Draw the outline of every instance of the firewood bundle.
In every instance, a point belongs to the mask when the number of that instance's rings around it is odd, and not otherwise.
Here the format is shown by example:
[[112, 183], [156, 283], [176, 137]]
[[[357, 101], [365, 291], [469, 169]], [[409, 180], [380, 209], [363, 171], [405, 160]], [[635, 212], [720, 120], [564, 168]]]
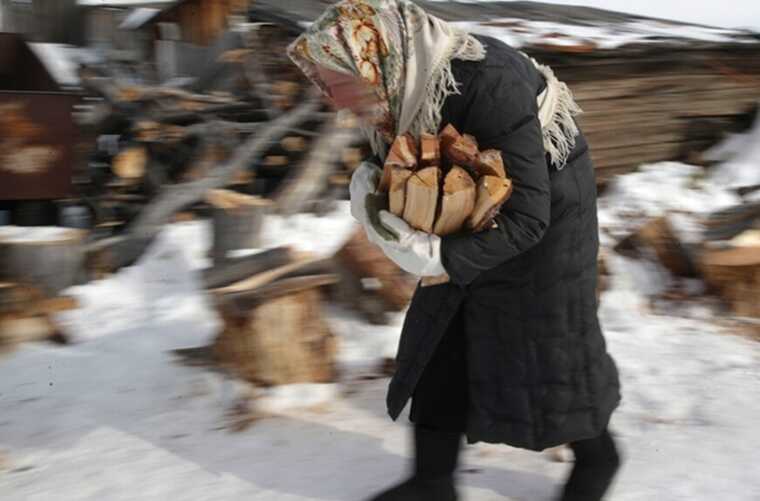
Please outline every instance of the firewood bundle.
[[490, 227], [494, 217], [512, 193], [512, 182], [507, 176], [501, 153], [497, 150], [479, 151], [477, 140], [471, 135], [461, 134], [451, 125], [447, 125], [439, 136], [424, 133], [418, 143], [408, 134], [396, 138], [387, 156], [378, 190], [388, 194], [388, 209], [418, 230], [442, 236], [464, 231], [477, 232]]

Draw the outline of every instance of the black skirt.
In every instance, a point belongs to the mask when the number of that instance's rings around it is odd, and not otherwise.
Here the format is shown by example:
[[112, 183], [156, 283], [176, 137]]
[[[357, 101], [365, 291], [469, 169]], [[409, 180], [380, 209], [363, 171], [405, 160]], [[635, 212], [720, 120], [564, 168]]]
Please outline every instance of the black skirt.
[[413, 394], [409, 420], [418, 425], [442, 431], [465, 433], [469, 400], [468, 395], [468, 378], [464, 316], [461, 308], [452, 320], [428, 364], [423, 372]]

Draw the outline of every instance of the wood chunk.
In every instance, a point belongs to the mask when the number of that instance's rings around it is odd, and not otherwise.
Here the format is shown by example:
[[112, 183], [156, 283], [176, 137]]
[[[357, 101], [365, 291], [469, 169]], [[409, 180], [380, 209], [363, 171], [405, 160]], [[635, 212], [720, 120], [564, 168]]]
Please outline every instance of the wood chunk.
[[478, 182], [477, 198], [474, 210], [467, 222], [467, 226], [475, 232], [480, 231], [487, 228], [500, 208], [509, 198], [512, 192], [512, 182], [508, 179], [501, 178], [496, 176], [482, 176]]
[[406, 192], [406, 184], [409, 178], [414, 172], [410, 169], [399, 167], [392, 167], [391, 172], [391, 177], [389, 191], [389, 208], [390, 212], [397, 216], [401, 217], [404, 211]]
[[442, 236], [458, 232], [474, 209], [476, 200], [476, 183], [465, 169], [454, 165], [445, 177], [441, 207], [434, 229], [435, 234]]
[[438, 199], [441, 170], [436, 167], [427, 167], [416, 172], [408, 179], [406, 187], [406, 201], [403, 215], [403, 219], [413, 227], [428, 233], [432, 233], [436, 214]]
[[707, 249], [700, 258], [700, 270], [707, 284], [721, 296], [729, 305], [734, 313], [741, 316], [760, 318], [760, 303], [757, 299], [760, 294], [760, 244], [722, 249]]
[[411, 135], [407, 134], [406, 135], [398, 136], [392, 144], [385, 161], [383, 173], [381, 180], [378, 187], [378, 192], [387, 192], [389, 188], [390, 184], [391, 171], [393, 167], [401, 167], [415, 170], [418, 165], [417, 159], [418, 151], [414, 139]]
[[438, 137], [432, 134], [422, 134], [421, 138], [420, 157], [420, 165], [425, 167], [434, 166], [440, 166], [440, 146]]
[[364, 228], [359, 228], [335, 255], [335, 260], [344, 278], [337, 286], [338, 301], [349, 305], [375, 323], [384, 323], [385, 311], [401, 311], [407, 307], [415, 289], [413, 277], [402, 270], [392, 261], [388, 259], [379, 247], [368, 240]]
[[440, 140], [440, 148], [443, 152], [447, 151], [449, 147], [461, 137], [460, 133], [456, 129], [453, 125], [449, 124], [441, 131], [439, 136]]
[[246, 380], [265, 386], [296, 383], [317, 382], [324, 383], [334, 381], [337, 375], [336, 368], [337, 339], [331, 331], [322, 311], [322, 303], [319, 291], [315, 287], [266, 300], [242, 314], [237, 308], [221, 307], [220, 314], [224, 321], [224, 329], [214, 342], [214, 355], [224, 368], [229, 369]]
[[469, 167], [475, 167], [478, 156], [478, 143], [472, 135], [464, 134], [452, 143], [445, 151], [448, 160], [454, 164]]
[[501, 152], [495, 149], [490, 149], [479, 153], [476, 160], [474, 167], [479, 176], [488, 175], [506, 178], [507, 176]]
[[122, 151], [114, 157], [112, 164], [112, 170], [115, 175], [124, 180], [137, 180], [142, 179], [145, 174], [148, 158], [147, 150], [141, 146], [133, 146]]

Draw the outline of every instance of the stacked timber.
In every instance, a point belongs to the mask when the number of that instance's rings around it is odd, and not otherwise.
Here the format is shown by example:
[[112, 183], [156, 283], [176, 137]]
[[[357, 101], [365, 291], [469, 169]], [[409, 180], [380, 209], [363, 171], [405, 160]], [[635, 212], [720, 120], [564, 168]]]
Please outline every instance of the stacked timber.
[[574, 53], [564, 51], [561, 47], [542, 47], [526, 48], [527, 52], [554, 69], [558, 77], [569, 85], [584, 113], [577, 118], [587, 139], [600, 183], [605, 183], [617, 174], [634, 171], [640, 164], [666, 160], [700, 161], [699, 153], [719, 142], [725, 132], [740, 127], [746, 116], [754, 111], [760, 98], [760, 43], [727, 45], [697, 44], [634, 46]]

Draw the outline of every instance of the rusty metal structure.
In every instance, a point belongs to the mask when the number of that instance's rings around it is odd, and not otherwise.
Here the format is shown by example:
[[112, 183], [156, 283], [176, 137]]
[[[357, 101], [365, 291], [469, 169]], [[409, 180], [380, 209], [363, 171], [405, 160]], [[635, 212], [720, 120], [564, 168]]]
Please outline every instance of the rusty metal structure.
[[20, 35], [0, 32], [0, 202], [23, 200], [52, 200], [71, 196], [73, 153], [76, 136], [76, 127], [71, 113], [72, 107], [78, 98], [76, 94], [64, 92]]

